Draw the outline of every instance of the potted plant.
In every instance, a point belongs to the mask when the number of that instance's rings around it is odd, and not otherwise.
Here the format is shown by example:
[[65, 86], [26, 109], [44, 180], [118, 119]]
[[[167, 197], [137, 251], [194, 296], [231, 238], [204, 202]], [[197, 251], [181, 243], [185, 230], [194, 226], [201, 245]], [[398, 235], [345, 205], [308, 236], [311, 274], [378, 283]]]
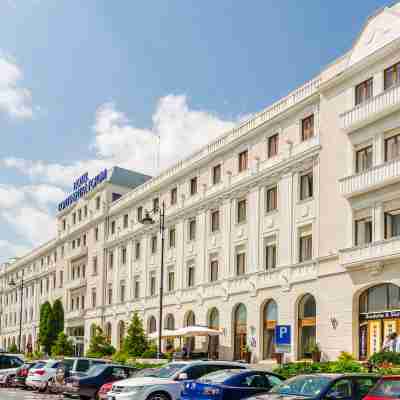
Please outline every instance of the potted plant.
[[251, 349], [249, 345], [245, 345], [244, 347], [243, 345], [242, 352], [243, 356], [246, 363], [250, 363], [251, 361]]
[[310, 352], [312, 357], [313, 362], [320, 362], [321, 360], [321, 351], [319, 346], [318, 343], [313, 343], [310, 348]]

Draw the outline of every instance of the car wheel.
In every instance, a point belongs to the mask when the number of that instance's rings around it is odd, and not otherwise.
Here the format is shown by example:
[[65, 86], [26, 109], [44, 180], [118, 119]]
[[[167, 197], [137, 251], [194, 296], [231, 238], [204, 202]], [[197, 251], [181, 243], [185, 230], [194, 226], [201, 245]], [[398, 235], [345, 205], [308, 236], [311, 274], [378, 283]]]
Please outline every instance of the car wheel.
[[45, 386], [42, 388], [38, 389], [39, 392], [42, 393], [46, 392], [48, 387], [48, 382], [46, 382]]
[[161, 393], [154, 393], [150, 395], [146, 400], [170, 400], [170, 398], [167, 394]]

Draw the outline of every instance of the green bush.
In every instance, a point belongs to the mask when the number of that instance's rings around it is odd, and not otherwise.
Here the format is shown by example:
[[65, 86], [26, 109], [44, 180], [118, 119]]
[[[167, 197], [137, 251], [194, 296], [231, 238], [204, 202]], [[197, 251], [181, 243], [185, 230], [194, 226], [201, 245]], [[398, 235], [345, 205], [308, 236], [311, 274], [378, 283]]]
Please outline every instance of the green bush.
[[8, 353], [14, 354], [18, 354], [19, 353], [17, 345], [14, 343], [12, 343], [8, 349]]
[[53, 346], [52, 347], [51, 352], [52, 356], [72, 356], [74, 351], [73, 346], [73, 344], [71, 340], [64, 332], [60, 332], [58, 335], [57, 340]]
[[396, 366], [400, 366], [400, 353], [387, 351], [383, 351], [383, 352], [376, 353], [370, 357], [369, 362], [373, 365], [378, 367], [383, 364], [388, 364], [386, 363], [392, 364]]
[[115, 349], [109, 342], [101, 327], [95, 325], [95, 334], [91, 338], [89, 345], [86, 355], [88, 357], [97, 358], [101, 358], [111, 356], [115, 353]]
[[112, 356], [112, 360], [114, 363], [123, 364], [125, 364], [124, 365], [128, 363], [129, 355], [122, 351], [118, 351]]
[[141, 358], [148, 359], [153, 359], [157, 357], [157, 346], [154, 344], [150, 344], [148, 349], [141, 355]]

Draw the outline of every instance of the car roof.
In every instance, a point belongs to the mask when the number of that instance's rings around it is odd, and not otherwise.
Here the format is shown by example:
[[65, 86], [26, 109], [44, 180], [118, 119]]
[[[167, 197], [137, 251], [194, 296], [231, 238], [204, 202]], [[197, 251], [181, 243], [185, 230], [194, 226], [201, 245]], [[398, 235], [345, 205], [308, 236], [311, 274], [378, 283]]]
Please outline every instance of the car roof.
[[83, 357], [65, 357], [62, 359], [75, 360], [84, 360], [97, 361], [101, 361], [105, 363], [107, 362], [107, 360], [100, 358]]
[[224, 365], [239, 366], [244, 368], [248, 367], [248, 365], [244, 363], [228, 361], [214, 361], [200, 360], [197, 360], [193, 361], [176, 361], [173, 363], [180, 363], [185, 364], [189, 366], [202, 365], [206, 364], [209, 365]]
[[364, 377], [366, 378], [371, 377], [380, 378], [380, 374], [364, 373], [319, 373], [315, 374], [308, 374], [298, 375], [299, 378], [300, 376], [307, 377], [313, 377], [317, 376], [324, 377], [332, 379], [337, 379], [345, 377], [358, 377], [356, 378]]

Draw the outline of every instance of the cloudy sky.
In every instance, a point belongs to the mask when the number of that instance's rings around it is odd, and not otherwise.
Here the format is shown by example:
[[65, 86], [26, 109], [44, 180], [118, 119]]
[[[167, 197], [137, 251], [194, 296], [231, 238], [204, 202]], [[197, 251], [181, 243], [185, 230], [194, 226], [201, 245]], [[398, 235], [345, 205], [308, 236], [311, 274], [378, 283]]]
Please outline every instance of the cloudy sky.
[[0, 262], [25, 252], [55, 235], [54, 216], [57, 202], [69, 192], [74, 178], [87, 171], [93, 176], [102, 168], [117, 165], [148, 173], [154, 173], [156, 136], [161, 136], [161, 167], [164, 168], [230, 128], [240, 120], [261, 109], [312, 77], [326, 64], [348, 49], [369, 14], [389, 1], [375, 0], [351, 2], [347, 0], [328, 1], [266, 0], [239, 1], [231, 0], [142, 0], [0, 0]]

